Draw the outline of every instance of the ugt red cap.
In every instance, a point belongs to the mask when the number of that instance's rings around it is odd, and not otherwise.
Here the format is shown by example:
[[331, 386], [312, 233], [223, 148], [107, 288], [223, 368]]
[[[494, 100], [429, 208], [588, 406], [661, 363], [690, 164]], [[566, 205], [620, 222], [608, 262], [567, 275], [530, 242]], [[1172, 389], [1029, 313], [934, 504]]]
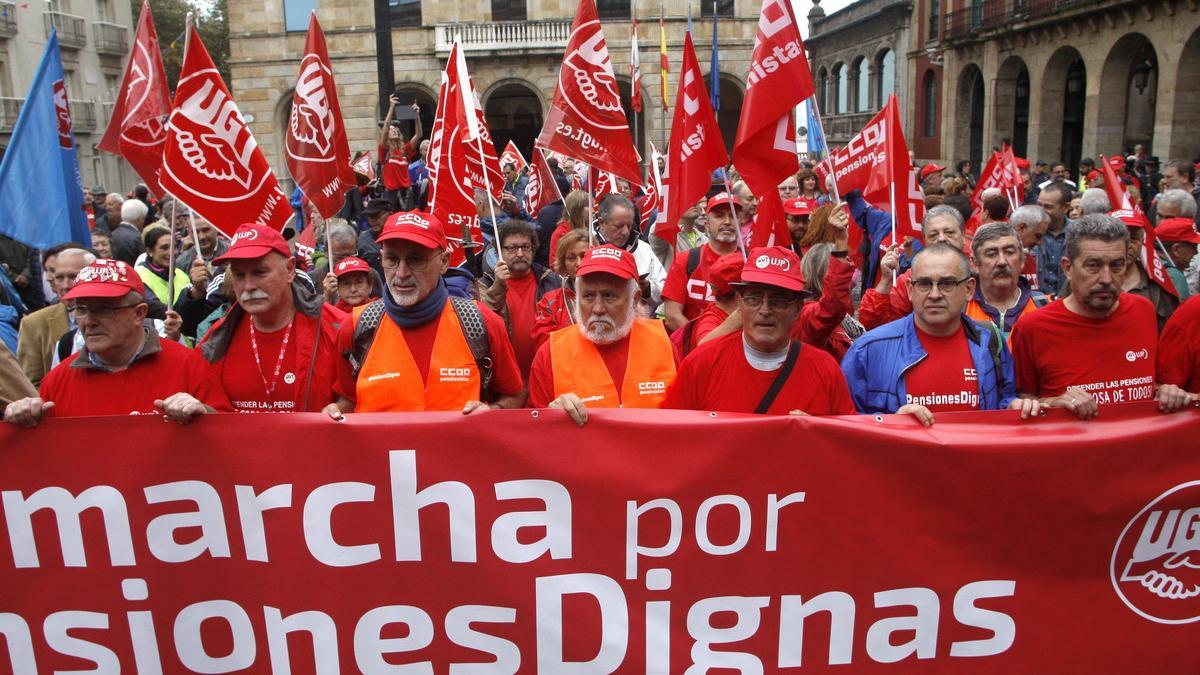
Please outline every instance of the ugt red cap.
[[596, 273], [608, 273], [624, 279], [634, 279], [638, 278], [637, 266], [632, 254], [628, 251], [609, 245], [602, 245], [587, 250], [580, 262], [576, 271], [576, 276], [580, 277]]
[[385, 241], [392, 240], [399, 240], [410, 241], [427, 248], [443, 250], [448, 246], [443, 225], [439, 219], [431, 214], [418, 211], [394, 212], [387, 220], [376, 242], [381, 244]]
[[266, 226], [258, 223], [245, 223], [240, 226], [232, 237], [230, 246], [226, 253], [213, 260], [213, 264], [221, 264], [233, 260], [257, 259], [264, 256], [273, 251], [289, 257], [291, 253], [287, 243], [281, 233]]
[[345, 275], [356, 272], [369, 273], [371, 269], [366, 261], [357, 257], [351, 256], [342, 259], [334, 266], [334, 273], [335, 277], [339, 278]]
[[721, 296], [728, 295], [733, 289], [732, 285], [740, 279], [744, 264], [744, 259], [738, 251], [720, 257], [709, 266], [709, 283], [715, 296]]
[[816, 206], [811, 201], [804, 198], [794, 198], [787, 200], [784, 204], [784, 210], [787, 215], [796, 216], [810, 216]]
[[132, 290], [145, 295], [145, 287], [140, 277], [132, 266], [123, 261], [108, 259], [99, 259], [79, 270], [75, 286], [63, 296], [64, 300], [84, 298], [119, 298]]
[[801, 271], [799, 258], [791, 249], [778, 246], [755, 248], [751, 250], [742, 270], [741, 279], [742, 283], [761, 283], [799, 292], [805, 291], [805, 281]]
[[938, 171], [944, 171], [946, 168], [935, 163], [931, 163], [922, 167], [920, 174], [922, 181], [930, 175]]
[[1157, 238], [1165, 242], [1188, 242], [1200, 245], [1200, 232], [1197, 232], [1194, 219], [1185, 217], [1174, 217], [1161, 220], [1155, 231]]
[[710, 213], [717, 207], [723, 205], [728, 205], [734, 210], [742, 208], [738, 200], [727, 192], [722, 192], [715, 195], [708, 200], [706, 206], [706, 213]]

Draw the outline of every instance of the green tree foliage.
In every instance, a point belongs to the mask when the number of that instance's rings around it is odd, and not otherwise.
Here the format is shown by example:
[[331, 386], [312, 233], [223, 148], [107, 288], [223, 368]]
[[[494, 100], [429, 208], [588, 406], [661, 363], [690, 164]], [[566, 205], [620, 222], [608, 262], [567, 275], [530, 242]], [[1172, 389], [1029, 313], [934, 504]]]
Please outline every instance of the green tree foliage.
[[[229, 34], [227, 20], [227, 0], [216, 0], [212, 3], [201, 0], [149, 0], [159, 38], [169, 87], [174, 93], [184, 53], [186, 14], [192, 12], [197, 29], [216, 67], [227, 84], [229, 80], [228, 60], [229, 54]], [[141, 0], [131, 0], [133, 16], [138, 17], [141, 10]]]

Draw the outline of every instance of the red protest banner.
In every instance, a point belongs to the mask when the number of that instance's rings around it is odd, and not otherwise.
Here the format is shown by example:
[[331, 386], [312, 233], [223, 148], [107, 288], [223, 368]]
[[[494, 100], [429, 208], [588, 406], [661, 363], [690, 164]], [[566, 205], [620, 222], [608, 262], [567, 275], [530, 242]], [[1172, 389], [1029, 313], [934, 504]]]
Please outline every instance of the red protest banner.
[[1200, 411], [1161, 415], [1150, 405], [1125, 405], [1084, 424], [1060, 412], [1021, 424], [1014, 413], [945, 414], [928, 430], [903, 417], [773, 418], [662, 411], [597, 411], [583, 430], [555, 412], [504, 411], [466, 418], [456, 413], [353, 415], [340, 425], [318, 415], [210, 417], [185, 428], [143, 416], [119, 420], [129, 443], [111, 443], [114, 418], [48, 420], [35, 430], [0, 428], [0, 578], [4, 578], [1, 663], [20, 673], [89, 668], [146, 672], [376, 672], [391, 663], [447, 673], [452, 664], [474, 664], [491, 672], [679, 672], [727, 667], [759, 672], [850, 663], [858, 670], [1009, 672], [1190, 672], [1200, 665], [1200, 587], [1194, 561], [1200, 550], [1200, 456], [1185, 442], [1200, 433]]

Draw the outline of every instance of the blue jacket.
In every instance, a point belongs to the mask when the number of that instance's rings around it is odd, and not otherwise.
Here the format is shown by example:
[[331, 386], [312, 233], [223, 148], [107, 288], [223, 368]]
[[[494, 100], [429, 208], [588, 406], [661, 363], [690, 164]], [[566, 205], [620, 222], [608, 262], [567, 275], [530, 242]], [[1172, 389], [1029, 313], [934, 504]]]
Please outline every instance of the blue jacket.
[[880, 244], [892, 234], [892, 219], [889, 213], [874, 207], [863, 199], [861, 191], [856, 190], [841, 196], [848, 205], [848, 210], [855, 223], [864, 231], [863, 244], [866, 248], [863, 258], [862, 291], [864, 292], [875, 285], [875, 279], [881, 257]]
[[[856, 408], [861, 413], [894, 413], [907, 402], [905, 373], [928, 356], [918, 338], [914, 318], [912, 314], [869, 331], [855, 341], [844, 356], [841, 364]], [[980, 326], [964, 315], [962, 321], [978, 380], [980, 410], [1003, 410], [1017, 396], [1012, 358], [1006, 345], [1000, 339], [998, 352], [993, 354], [993, 342], [997, 340], [995, 331]]]

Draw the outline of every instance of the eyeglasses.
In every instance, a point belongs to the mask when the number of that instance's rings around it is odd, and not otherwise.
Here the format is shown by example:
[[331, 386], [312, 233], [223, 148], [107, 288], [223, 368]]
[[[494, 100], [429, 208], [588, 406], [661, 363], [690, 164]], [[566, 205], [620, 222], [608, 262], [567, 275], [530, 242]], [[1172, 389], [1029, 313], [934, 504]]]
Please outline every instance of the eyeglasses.
[[926, 278], [916, 279], [912, 280], [911, 285], [914, 289], [921, 293], [929, 293], [935, 285], [941, 294], [950, 294], [963, 283], [973, 277], [969, 276], [960, 279], [944, 278], [936, 281]]
[[381, 261], [382, 267], [386, 270], [392, 270], [397, 268], [402, 260], [410, 271], [417, 272], [421, 272], [426, 270], [432, 260], [433, 256], [411, 256], [403, 257], [384, 255]]
[[99, 305], [91, 306], [80, 304], [68, 304], [66, 308], [78, 318], [90, 316], [99, 319], [107, 319], [112, 317], [120, 310], [136, 307], [143, 303], [133, 303], [135, 304], [119, 305], [115, 306], [109, 305]]
[[803, 299], [798, 295], [771, 295], [767, 296], [758, 294], [741, 295], [741, 301], [748, 307], [755, 309], [760, 308], [765, 301], [769, 309], [775, 311], [780, 311], [792, 307]]
[[524, 244], [522, 245], [506, 245], [501, 248], [507, 253], [512, 254], [520, 252], [532, 252], [533, 248], [531, 244]]

